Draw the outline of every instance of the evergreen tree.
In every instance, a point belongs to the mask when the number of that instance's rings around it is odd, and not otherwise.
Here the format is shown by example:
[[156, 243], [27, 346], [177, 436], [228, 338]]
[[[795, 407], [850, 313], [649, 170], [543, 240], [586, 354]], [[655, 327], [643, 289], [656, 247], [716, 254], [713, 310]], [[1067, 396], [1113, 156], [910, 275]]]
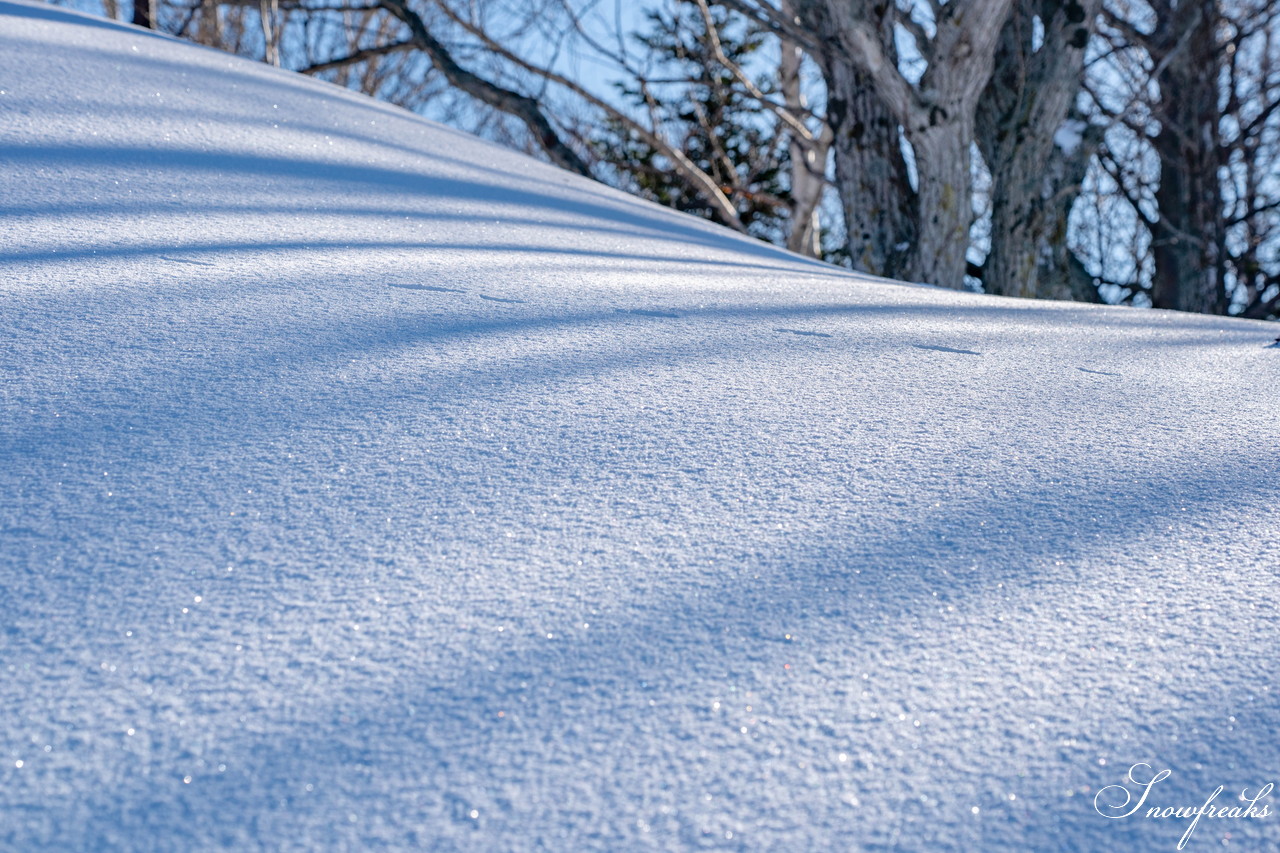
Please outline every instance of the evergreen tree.
[[[662, 79], [642, 79], [617, 85], [627, 105], [649, 115], [699, 168], [711, 176], [733, 203], [750, 234], [775, 242], [786, 242], [788, 152], [785, 132], [768, 112], [764, 112], [714, 54], [704, 20], [694, 5], [681, 2], [673, 12], [649, 12], [647, 31], [635, 36]], [[592, 142], [597, 157], [615, 173], [624, 188], [660, 204], [717, 221], [717, 211], [672, 167], [663, 154], [616, 119], [608, 119]], [[749, 67], [767, 41], [763, 33], [719, 8], [713, 8], [714, 21], [724, 54], [740, 67]], [[765, 77], [757, 84], [766, 92], [773, 92], [774, 80]]]

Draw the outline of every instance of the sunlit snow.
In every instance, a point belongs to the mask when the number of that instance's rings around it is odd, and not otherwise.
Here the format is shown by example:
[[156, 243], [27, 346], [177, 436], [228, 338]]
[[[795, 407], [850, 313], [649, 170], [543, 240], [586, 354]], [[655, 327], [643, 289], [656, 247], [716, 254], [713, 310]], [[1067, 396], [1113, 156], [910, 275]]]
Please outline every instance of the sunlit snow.
[[[1218, 784], [1225, 802], [1280, 777], [1279, 596], [1280, 360], [1274, 325], [1170, 313], [998, 299], [856, 277], [670, 212], [320, 82], [56, 8], [0, 1], [0, 850], [1173, 850], [1188, 820], [1103, 817], [1094, 798], [1141, 762], [1173, 773], [1151, 791], [1152, 805], [1199, 806]], [[1188, 849], [1268, 850], [1280, 845], [1274, 797], [1270, 818], [1201, 820]]]

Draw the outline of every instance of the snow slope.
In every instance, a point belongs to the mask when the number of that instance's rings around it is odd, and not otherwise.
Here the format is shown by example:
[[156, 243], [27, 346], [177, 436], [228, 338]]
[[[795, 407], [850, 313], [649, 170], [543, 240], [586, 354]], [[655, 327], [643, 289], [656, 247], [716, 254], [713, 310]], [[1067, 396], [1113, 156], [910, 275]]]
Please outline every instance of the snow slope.
[[[1140, 761], [1173, 773], [1151, 790], [1149, 804], [1187, 806], [1280, 780], [1278, 351], [1273, 326], [1217, 318], [986, 298], [851, 276], [666, 211], [328, 85], [52, 7], [0, 1], [0, 850], [1173, 850], [1189, 820], [1101, 817], [1093, 798]], [[1267, 819], [1202, 819], [1187, 848], [1276, 849], [1280, 827], [1273, 796]]]

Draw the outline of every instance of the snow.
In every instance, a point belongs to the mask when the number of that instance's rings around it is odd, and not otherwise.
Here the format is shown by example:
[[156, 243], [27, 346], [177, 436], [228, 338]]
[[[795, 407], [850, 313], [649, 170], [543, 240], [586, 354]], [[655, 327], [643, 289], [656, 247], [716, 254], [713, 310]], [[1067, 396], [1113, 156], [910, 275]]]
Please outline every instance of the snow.
[[[0, 850], [1173, 850], [1189, 820], [1099, 815], [1094, 798], [1141, 762], [1172, 774], [1150, 790], [1149, 806], [1198, 806], [1220, 784], [1224, 803], [1280, 779], [1278, 467], [1275, 326], [1218, 318], [984, 297], [852, 276], [636, 200], [323, 83], [52, 7], [0, 2], [0, 275]], [[1268, 818], [1203, 818], [1187, 848], [1275, 849], [1280, 831], [1274, 797]]]
[[1074, 155], [1084, 140], [1084, 134], [1088, 128], [1088, 123], [1078, 119], [1066, 119], [1054, 135], [1054, 144], [1068, 156]]

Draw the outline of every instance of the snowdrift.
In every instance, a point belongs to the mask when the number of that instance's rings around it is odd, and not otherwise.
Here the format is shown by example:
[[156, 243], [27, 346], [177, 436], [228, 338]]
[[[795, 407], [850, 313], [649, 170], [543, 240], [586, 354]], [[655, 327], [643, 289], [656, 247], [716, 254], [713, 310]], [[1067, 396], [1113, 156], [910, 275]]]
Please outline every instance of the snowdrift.
[[[1273, 325], [1174, 314], [994, 299], [853, 276], [655, 207], [329, 85], [54, 7], [0, 2], [0, 849], [65, 850], [1172, 850], [1191, 821], [1144, 816], [1146, 808], [1240, 802], [1280, 774], [1277, 609], [1280, 355]], [[1259, 850], [1280, 845], [1280, 814], [1202, 819], [1188, 846]], [[1137, 815], [1115, 818], [1133, 764], [1168, 770]]]

